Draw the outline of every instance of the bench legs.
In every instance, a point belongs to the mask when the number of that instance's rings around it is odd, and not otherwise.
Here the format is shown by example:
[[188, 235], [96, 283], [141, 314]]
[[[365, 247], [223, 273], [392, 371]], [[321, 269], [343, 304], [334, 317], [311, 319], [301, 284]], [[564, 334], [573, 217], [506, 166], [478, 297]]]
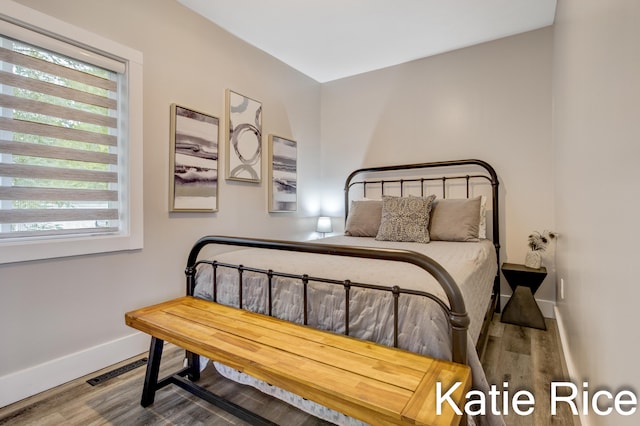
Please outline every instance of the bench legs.
[[[156, 391], [161, 388], [173, 382], [173, 377], [166, 378], [162, 380], [158, 381], [159, 373], [159, 369], [164, 345], [164, 341], [152, 336], [151, 340], [148, 360], [141, 402], [142, 407], [146, 407], [153, 404]], [[199, 355], [187, 351], [186, 356], [188, 363], [186, 368], [177, 373], [178, 376], [187, 376], [192, 383], [200, 379], [200, 360]]]
[[187, 377], [190, 381], [194, 382], [200, 380], [200, 356], [192, 352], [187, 351], [186, 356], [188, 364], [187, 365], [188, 370]]
[[[210, 392], [205, 389], [198, 386], [193, 382], [199, 379], [200, 375], [199, 363], [199, 355], [188, 351], [186, 353], [188, 363], [187, 367], [168, 377], [158, 380], [159, 374], [159, 369], [164, 345], [164, 341], [158, 338], [152, 336], [150, 345], [149, 356], [143, 388], [141, 403], [142, 407], [147, 407], [153, 404], [156, 391], [170, 384], [173, 384], [210, 403], [215, 405], [243, 420], [247, 421], [249, 424], [257, 426], [276, 426], [278, 425], [236, 404]], [[188, 380], [183, 377], [187, 376]]]
[[141, 401], [141, 406], [146, 407], [153, 404], [157, 388], [159, 369], [164, 343], [164, 341], [155, 337], [152, 337], [150, 346], [149, 355], [146, 372]]

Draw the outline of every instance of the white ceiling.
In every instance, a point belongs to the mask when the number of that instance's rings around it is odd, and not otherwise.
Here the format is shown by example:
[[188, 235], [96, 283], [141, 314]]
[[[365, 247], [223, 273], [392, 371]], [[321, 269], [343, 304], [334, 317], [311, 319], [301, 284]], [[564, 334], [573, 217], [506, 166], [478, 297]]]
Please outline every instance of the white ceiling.
[[181, 3], [243, 40], [275, 57], [319, 82], [325, 82], [410, 61], [551, 25], [555, 16], [556, 0], [289, 0], [177, 0]]

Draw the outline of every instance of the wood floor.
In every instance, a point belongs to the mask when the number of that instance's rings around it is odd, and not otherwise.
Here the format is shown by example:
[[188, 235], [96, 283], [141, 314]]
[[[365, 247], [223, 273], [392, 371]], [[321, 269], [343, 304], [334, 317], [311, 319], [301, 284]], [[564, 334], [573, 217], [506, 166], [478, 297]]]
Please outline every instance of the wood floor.
[[[169, 386], [157, 392], [155, 402], [150, 408], [142, 408], [139, 403], [145, 368], [141, 367], [92, 386], [85, 381], [145, 356], [145, 354], [93, 374], [0, 409], [0, 425], [213, 425], [241, 425], [246, 424], [229, 414], [173, 386]], [[483, 362], [489, 383], [501, 385], [503, 381], [509, 382], [509, 390], [527, 389], [537, 398], [535, 412], [529, 416], [508, 415], [503, 418], [508, 426], [533, 425], [574, 425], [574, 418], [567, 410], [561, 411], [559, 416], [551, 417], [548, 406], [550, 381], [566, 379], [555, 320], [547, 320], [548, 332], [500, 323], [499, 318], [495, 318], [491, 325], [489, 340]], [[236, 403], [258, 412], [278, 424], [307, 426], [328, 424], [310, 416], [281, 402], [265, 396], [258, 391], [231, 382], [219, 376], [213, 368], [207, 367], [202, 376], [200, 384], [215, 391]], [[165, 350], [161, 374], [175, 371], [182, 362], [183, 351], [169, 345]]]
[[527, 390], [535, 396], [535, 409], [530, 416], [517, 416], [510, 408], [510, 414], [503, 417], [507, 426], [551, 425], [566, 426], [580, 426], [579, 417], [573, 417], [567, 404], [559, 404], [557, 416], [551, 416], [550, 401], [550, 389], [552, 381], [568, 381], [569, 379], [561, 347], [556, 320], [545, 318], [547, 331], [501, 323], [497, 315], [490, 325], [489, 339], [483, 359], [483, 365], [489, 384], [495, 384], [500, 391], [503, 383], [507, 382], [510, 396], [519, 390]]

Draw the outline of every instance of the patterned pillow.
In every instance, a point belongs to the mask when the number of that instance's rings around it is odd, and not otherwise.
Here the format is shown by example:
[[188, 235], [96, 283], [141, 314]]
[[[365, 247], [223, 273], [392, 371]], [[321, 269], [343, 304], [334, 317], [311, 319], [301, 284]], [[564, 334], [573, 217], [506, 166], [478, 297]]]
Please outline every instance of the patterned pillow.
[[375, 240], [388, 241], [417, 242], [426, 243], [430, 242], [428, 229], [429, 219], [432, 203], [436, 195], [431, 195], [427, 197], [401, 197], [383, 196], [383, 201], [381, 221], [380, 227]]

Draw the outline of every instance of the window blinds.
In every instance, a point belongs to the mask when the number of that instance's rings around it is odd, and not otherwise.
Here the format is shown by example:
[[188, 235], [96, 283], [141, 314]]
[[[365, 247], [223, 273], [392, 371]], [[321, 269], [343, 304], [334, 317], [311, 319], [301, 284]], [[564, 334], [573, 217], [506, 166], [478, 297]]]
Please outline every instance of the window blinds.
[[119, 155], [118, 118], [119, 73], [4, 36], [0, 40], [0, 238], [117, 232], [120, 227]]

